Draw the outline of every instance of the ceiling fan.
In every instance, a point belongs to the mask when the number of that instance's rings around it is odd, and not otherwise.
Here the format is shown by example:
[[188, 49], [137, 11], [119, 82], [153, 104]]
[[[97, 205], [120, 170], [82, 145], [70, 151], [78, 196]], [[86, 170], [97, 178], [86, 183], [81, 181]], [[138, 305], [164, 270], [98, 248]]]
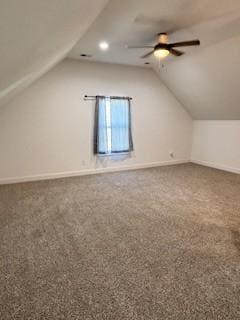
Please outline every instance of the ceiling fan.
[[154, 46], [128, 46], [129, 49], [146, 48], [151, 48], [152, 50], [148, 53], [140, 57], [143, 58], [147, 58], [153, 54], [158, 58], [163, 58], [169, 55], [169, 53], [170, 53], [175, 56], [180, 56], [184, 54], [185, 53], [181, 51], [174, 48], [181, 47], [183, 47], [200, 45], [200, 41], [199, 40], [181, 41], [183, 42], [168, 43], [168, 37], [167, 33], [159, 33], [158, 36], [158, 43]]

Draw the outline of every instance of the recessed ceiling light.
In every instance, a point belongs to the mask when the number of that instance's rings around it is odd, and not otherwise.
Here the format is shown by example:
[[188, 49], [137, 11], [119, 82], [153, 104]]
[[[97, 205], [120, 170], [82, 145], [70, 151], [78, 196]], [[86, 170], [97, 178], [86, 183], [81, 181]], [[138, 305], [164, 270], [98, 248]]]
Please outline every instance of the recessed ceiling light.
[[99, 43], [99, 48], [104, 51], [105, 51], [109, 48], [109, 44], [106, 42], [104, 41]]

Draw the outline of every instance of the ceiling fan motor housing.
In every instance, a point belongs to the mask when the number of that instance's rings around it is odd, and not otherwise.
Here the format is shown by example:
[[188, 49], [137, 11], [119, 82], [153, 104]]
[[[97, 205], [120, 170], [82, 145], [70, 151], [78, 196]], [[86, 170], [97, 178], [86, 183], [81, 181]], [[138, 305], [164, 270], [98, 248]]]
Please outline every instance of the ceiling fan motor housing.
[[165, 45], [168, 41], [168, 37], [167, 33], [159, 33], [158, 36], [158, 42], [161, 43], [165, 43]]
[[158, 43], [154, 48], [154, 50], [165, 49], [165, 50], [169, 50], [169, 45], [166, 43]]

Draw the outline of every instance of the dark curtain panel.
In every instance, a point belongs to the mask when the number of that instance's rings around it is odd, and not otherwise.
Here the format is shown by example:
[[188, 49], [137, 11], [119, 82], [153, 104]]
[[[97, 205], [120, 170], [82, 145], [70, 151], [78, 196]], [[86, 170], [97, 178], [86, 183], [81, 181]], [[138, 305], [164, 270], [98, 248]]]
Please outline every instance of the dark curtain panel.
[[103, 154], [107, 153], [107, 129], [106, 108], [106, 101], [105, 97], [97, 96], [96, 98], [94, 126], [94, 154]]
[[99, 110], [99, 97], [96, 97], [95, 111], [94, 118], [94, 141], [93, 145], [94, 149], [94, 154], [98, 154], [98, 126]]
[[129, 120], [129, 151], [133, 151], [133, 144], [132, 131], [131, 110], [131, 102], [129, 98], [126, 100], [128, 100], [128, 104]]

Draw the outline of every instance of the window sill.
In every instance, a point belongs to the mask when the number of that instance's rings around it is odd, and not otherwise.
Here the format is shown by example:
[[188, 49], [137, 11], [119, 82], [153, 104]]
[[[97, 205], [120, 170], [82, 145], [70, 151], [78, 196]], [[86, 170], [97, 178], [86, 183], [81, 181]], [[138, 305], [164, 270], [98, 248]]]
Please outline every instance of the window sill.
[[111, 153], [103, 154], [98, 154], [95, 156], [100, 157], [112, 157], [117, 156], [115, 157], [123, 155], [128, 155], [132, 152], [131, 151], [127, 151], [127, 152]]

